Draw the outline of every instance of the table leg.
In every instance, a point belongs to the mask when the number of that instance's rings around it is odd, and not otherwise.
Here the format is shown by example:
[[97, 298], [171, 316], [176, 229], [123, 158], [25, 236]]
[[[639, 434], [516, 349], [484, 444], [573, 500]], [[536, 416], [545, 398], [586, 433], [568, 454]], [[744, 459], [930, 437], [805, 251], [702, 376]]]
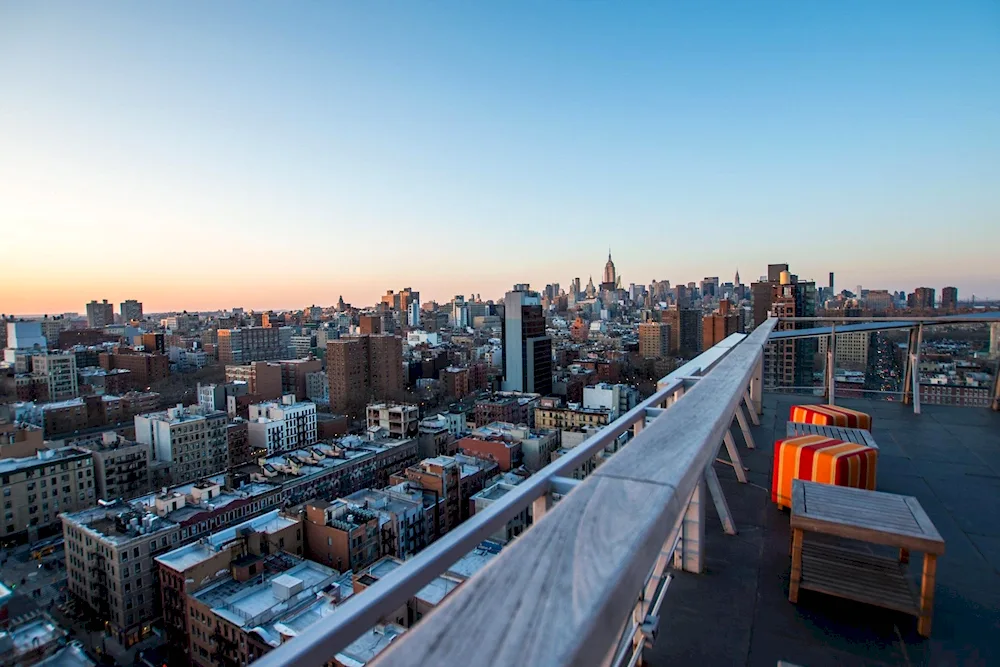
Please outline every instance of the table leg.
[[917, 630], [922, 637], [930, 637], [933, 611], [933, 605], [936, 571], [937, 555], [925, 553], [923, 557], [923, 567], [920, 600], [920, 613]]
[[789, 601], [797, 604], [801, 577], [803, 532], [801, 529], [793, 529], [792, 537], [791, 571], [789, 593]]
[[909, 563], [910, 557], [909, 550], [905, 548], [900, 548], [899, 553], [899, 562], [903, 564]]

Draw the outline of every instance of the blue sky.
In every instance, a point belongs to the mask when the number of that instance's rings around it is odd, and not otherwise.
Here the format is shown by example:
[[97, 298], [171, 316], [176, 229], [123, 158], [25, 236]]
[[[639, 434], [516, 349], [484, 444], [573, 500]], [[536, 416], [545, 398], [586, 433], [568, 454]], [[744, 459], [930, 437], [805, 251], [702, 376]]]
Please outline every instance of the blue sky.
[[8, 247], [7, 279], [0, 284], [0, 311], [80, 310], [89, 298], [138, 298], [154, 308], [289, 307], [346, 300], [368, 304], [385, 290], [411, 285], [429, 299], [477, 292], [493, 298], [515, 282], [543, 283], [600, 274], [609, 245], [625, 282], [686, 281], [739, 271], [746, 282], [765, 272], [767, 262], [789, 262], [800, 276], [822, 279], [833, 270], [840, 284], [903, 289], [957, 284], [961, 296], [1000, 296], [1000, 6], [992, 2], [635, 2], [413, 2], [305, 3], [3, 3], [0, 8], [0, 221]]

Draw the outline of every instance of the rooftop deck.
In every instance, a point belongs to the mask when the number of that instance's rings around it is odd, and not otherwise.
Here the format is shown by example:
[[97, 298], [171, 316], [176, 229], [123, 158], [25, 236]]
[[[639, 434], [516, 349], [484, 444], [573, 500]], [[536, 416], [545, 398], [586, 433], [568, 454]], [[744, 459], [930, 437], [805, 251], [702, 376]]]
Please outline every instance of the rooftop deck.
[[[698, 575], [677, 571], [663, 605], [656, 644], [644, 657], [650, 665], [776, 665], [779, 659], [807, 667], [867, 665], [1000, 665], [1000, 414], [984, 409], [924, 405], [920, 416], [900, 403], [866, 400], [838, 400], [838, 404], [871, 413], [874, 421], [872, 432], [880, 448], [877, 489], [916, 497], [947, 542], [945, 555], [939, 560], [932, 637], [925, 640], [917, 636], [914, 617], [804, 590], [796, 606], [788, 601], [790, 529], [788, 511], [779, 511], [769, 500], [774, 440], [783, 438], [790, 404], [820, 402], [813, 397], [765, 394], [761, 426], [751, 429], [758, 449], [747, 451], [734, 428], [750, 483], [739, 484], [731, 467], [715, 464], [740, 534], [725, 536], [712, 505], [708, 504], [706, 572]], [[910, 576], [919, 575], [919, 556], [915, 555]]]

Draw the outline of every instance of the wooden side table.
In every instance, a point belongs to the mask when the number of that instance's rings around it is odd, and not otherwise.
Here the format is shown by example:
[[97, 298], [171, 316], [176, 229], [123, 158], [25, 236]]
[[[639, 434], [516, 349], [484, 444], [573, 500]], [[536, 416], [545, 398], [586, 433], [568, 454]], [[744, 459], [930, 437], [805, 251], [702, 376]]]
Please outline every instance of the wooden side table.
[[[918, 618], [917, 632], [924, 637], [930, 637], [937, 557], [945, 552], [945, 543], [915, 497], [794, 480], [790, 523], [792, 530], [792, 558], [789, 600], [797, 603], [800, 588], [816, 591], [907, 613]], [[900, 548], [898, 560], [876, 556], [804, 538], [806, 532], [824, 534]], [[920, 595], [915, 595], [903, 571], [911, 550], [924, 552]]]

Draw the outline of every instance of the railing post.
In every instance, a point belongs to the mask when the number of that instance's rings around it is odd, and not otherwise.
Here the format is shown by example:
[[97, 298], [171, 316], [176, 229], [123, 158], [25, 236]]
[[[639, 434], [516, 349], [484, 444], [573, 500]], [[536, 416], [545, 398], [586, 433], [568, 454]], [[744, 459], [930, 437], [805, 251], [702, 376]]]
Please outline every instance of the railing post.
[[746, 418], [742, 410], [742, 406], [738, 404], [736, 410], [735, 416], [742, 433], [746, 445], [748, 449], [755, 449], [755, 443]]
[[830, 334], [827, 352], [826, 367], [827, 403], [831, 405], [835, 405], [835, 369], [836, 347], [836, 326], [834, 322], [831, 322], [831, 334]]
[[909, 334], [909, 338], [907, 351], [904, 362], [905, 366], [903, 381], [903, 393], [902, 402], [907, 405], [911, 403], [912, 399], [912, 375], [914, 371], [912, 361], [913, 352], [917, 345], [917, 333], [916, 328], [911, 328]]
[[685, 512], [680, 529], [680, 537], [677, 548], [674, 553], [674, 567], [691, 573], [702, 573], [704, 566], [704, 557], [703, 550], [705, 535], [705, 517], [706, 513], [705, 502], [708, 500], [706, 482], [703, 474], [695, 487]]
[[991, 405], [992, 411], [1000, 411], [1000, 363], [999, 361], [997, 371], [994, 376], [993, 396]]
[[733, 518], [716, 472], [711, 462], [705, 470], [705, 480], [708, 491], [711, 497], [721, 521], [725, 533], [729, 535], [737, 535], [737, 530]]
[[919, 368], [920, 358], [920, 350], [922, 343], [923, 324], [918, 325], [916, 337], [916, 346], [911, 356], [911, 364], [912, 368], [911, 373], [913, 397], [913, 408], [915, 414], [921, 414], [920, 391], [920, 372]]
[[532, 524], [537, 523], [551, 508], [553, 503], [551, 490], [547, 490], [544, 494], [534, 500], [532, 504]]
[[659, 605], [655, 604], [658, 591], [661, 598], [666, 592], [666, 587], [669, 583], [669, 578], [664, 584], [664, 588], [660, 590], [660, 584], [664, 579], [670, 560], [674, 546], [675, 531], [672, 531], [661, 551], [644, 586], [632, 616], [633, 623], [641, 630], [633, 635], [632, 642], [633, 655], [639, 656], [635, 659], [635, 664], [640, 665], [646, 664], [642, 658], [643, 650], [652, 648], [652, 641], [655, 634], [655, 618], [653, 628], [650, 628], [652, 635], [647, 633], [644, 629], [650, 616], [657, 614]]
[[758, 359], [753, 372], [750, 387], [750, 394], [753, 404], [753, 408], [759, 415], [763, 414], [763, 407], [762, 403], [763, 393], [763, 346], [758, 354]]

